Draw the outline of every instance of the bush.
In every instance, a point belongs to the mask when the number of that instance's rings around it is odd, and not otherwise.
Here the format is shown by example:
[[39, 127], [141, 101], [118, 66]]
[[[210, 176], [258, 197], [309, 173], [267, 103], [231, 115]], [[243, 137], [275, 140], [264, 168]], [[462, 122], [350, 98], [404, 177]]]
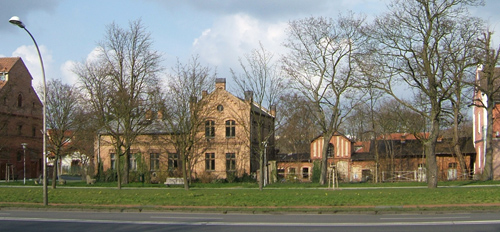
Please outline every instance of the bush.
[[104, 181], [107, 182], [113, 182], [117, 181], [117, 172], [115, 170], [109, 169], [104, 172]]
[[237, 174], [234, 172], [226, 172], [226, 180], [228, 183], [232, 183], [236, 181], [237, 179]]
[[207, 172], [203, 172], [200, 176], [199, 174], [198, 180], [199, 182], [204, 183], [213, 183], [214, 179], [215, 179], [213, 175], [211, 173]]

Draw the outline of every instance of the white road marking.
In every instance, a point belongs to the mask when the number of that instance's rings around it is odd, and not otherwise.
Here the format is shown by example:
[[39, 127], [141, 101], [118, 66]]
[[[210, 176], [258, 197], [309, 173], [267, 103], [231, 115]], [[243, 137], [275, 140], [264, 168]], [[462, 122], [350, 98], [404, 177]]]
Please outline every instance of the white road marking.
[[283, 227], [364, 227], [371, 226], [369, 227], [378, 226], [418, 226], [441, 225], [473, 225], [496, 224], [500, 224], [500, 220], [490, 220], [468, 221], [447, 221], [425, 222], [380, 222], [358, 223], [360, 222], [352, 223], [286, 223], [264, 222], [184, 222], [168, 221], [164, 222], [160, 221], [127, 221], [105, 220], [65, 219], [35, 218], [0, 217], [0, 221], [19, 221], [42, 222], [61, 222], [84, 223], [93, 223], [116, 224], [127, 224], [150, 225], [177, 225], [200, 226], [260, 226]]
[[453, 219], [469, 219], [472, 217], [467, 216], [464, 216], [460, 217], [401, 217], [383, 218], [379, 218], [382, 220], [432, 220]]
[[202, 220], [221, 220], [225, 218], [223, 218], [217, 217], [219, 218], [211, 217], [175, 217], [157, 216], [151, 216], [151, 218], [156, 219], [185, 219]]

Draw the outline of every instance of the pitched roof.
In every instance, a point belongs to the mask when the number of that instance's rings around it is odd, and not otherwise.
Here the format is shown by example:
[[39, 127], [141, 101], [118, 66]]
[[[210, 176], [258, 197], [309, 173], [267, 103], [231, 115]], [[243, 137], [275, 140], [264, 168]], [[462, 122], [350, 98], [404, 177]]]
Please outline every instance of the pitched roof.
[[16, 62], [20, 59], [22, 59], [19, 57], [4, 57], [0, 58], [0, 72], [9, 72]]
[[[16, 62], [22, 58], [19, 57], [1, 57], [0, 60], [0, 75], [2, 75], [5, 73], [11, 72], [10, 71]], [[0, 80], [0, 90], [6, 83], [6, 81], [4, 81]]]

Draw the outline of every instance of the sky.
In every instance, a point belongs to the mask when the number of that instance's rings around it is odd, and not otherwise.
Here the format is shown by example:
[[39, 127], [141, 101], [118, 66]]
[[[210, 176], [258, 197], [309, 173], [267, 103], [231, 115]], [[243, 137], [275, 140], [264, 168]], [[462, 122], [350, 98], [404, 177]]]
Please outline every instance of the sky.
[[[350, 11], [364, 15], [370, 20], [385, 11], [389, 0], [178, 0], [87, 0], [83, 1], [65, 0], [0, 0], [2, 8], [0, 16], [0, 57], [21, 57], [25, 63], [33, 77], [33, 86], [39, 86], [42, 82], [40, 63], [33, 41], [25, 31], [9, 23], [10, 16], [18, 16], [35, 38], [40, 48], [46, 72], [46, 80], [59, 79], [68, 84], [75, 84], [78, 78], [72, 71], [73, 65], [78, 62], [84, 62], [96, 48], [98, 42], [103, 40], [106, 26], [115, 23], [125, 29], [131, 21], [140, 20], [151, 35], [155, 50], [161, 53], [163, 58], [162, 65], [168, 73], [178, 60], [186, 64], [191, 56], [198, 56], [203, 65], [214, 67], [217, 71], [219, 78], [225, 78], [231, 83], [230, 68], [238, 72], [240, 68], [238, 60], [262, 44], [265, 49], [275, 54], [276, 59], [286, 51], [282, 45], [286, 37], [285, 30], [289, 21], [314, 16], [336, 17], [342, 12]], [[470, 9], [473, 15], [483, 18], [493, 30], [500, 30], [500, 0], [486, 0], [486, 6]]]

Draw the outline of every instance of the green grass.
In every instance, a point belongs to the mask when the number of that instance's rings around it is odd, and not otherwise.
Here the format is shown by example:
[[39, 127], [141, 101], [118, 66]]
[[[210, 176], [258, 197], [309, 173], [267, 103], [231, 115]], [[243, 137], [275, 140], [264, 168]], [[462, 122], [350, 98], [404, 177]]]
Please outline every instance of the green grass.
[[[243, 209], [288, 210], [292, 209], [310, 211], [319, 208], [324, 211], [335, 210], [339, 208], [347, 209], [351, 208], [390, 207], [439, 205], [500, 203], [500, 187], [494, 185], [499, 182], [453, 182], [455, 186], [471, 185], [465, 188], [459, 187], [430, 189], [424, 188], [357, 188], [353, 187], [373, 187], [373, 184], [342, 184], [340, 190], [330, 190], [315, 184], [273, 184], [263, 191], [259, 191], [256, 183], [208, 184], [194, 184], [188, 192], [181, 187], [166, 187], [162, 185], [154, 185], [156, 188], [134, 188], [134, 185], [143, 185], [139, 183], [133, 183], [120, 190], [116, 189], [116, 183], [99, 183], [89, 188], [68, 188], [68, 186], [79, 187], [81, 182], [69, 182], [66, 186], [48, 190], [49, 202], [53, 206], [62, 204], [70, 207], [113, 208], [174, 208], [207, 207], [213, 209]], [[42, 201], [42, 188], [38, 186], [19, 186], [13, 183], [0, 183], [0, 206], [25, 205], [39, 205]], [[400, 187], [421, 186], [421, 184], [386, 183], [374, 185], [376, 187]], [[479, 184], [495, 184], [487, 187], [473, 187]], [[453, 185], [444, 181], [440, 186], [447, 185]], [[232, 187], [225, 188], [220, 186]]]

